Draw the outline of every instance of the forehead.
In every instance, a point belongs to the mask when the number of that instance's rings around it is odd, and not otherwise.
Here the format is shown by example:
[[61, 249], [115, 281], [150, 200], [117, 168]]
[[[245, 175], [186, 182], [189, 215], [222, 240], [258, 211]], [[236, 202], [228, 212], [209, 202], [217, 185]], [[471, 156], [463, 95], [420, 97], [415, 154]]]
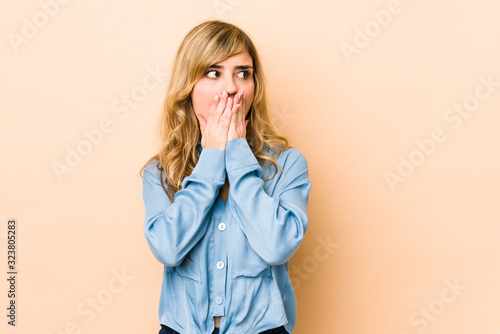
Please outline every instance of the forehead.
[[248, 51], [244, 51], [242, 52], [237, 54], [229, 57], [213, 65], [218, 65], [226, 67], [229, 67], [243, 65], [253, 65], [253, 60]]

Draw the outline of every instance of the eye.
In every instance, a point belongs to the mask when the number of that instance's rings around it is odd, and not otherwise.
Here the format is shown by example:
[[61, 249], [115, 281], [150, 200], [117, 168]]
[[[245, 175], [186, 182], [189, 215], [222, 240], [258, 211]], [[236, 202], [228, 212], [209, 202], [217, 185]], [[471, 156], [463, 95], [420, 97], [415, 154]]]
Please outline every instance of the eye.
[[248, 71], [242, 71], [238, 73], [238, 76], [241, 78], [246, 80], [250, 76], [250, 72]]
[[219, 77], [220, 74], [219, 73], [217, 70], [209, 70], [206, 74], [207, 77], [210, 78], [214, 79], [215, 78]]

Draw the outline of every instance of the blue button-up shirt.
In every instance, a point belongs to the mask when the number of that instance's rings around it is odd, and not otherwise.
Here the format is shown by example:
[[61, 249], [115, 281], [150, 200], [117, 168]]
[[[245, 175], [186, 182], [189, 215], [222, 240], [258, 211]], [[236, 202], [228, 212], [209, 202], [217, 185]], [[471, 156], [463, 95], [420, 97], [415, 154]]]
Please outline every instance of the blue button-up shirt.
[[[175, 193], [173, 205], [162, 188], [156, 163], [148, 164], [143, 175], [143, 197], [145, 205], [144, 233], [152, 253], [164, 266], [159, 308], [160, 322], [183, 334], [211, 334], [214, 328], [214, 316], [222, 316], [219, 326], [221, 334], [254, 334], [283, 325], [289, 333], [293, 332], [296, 320], [296, 299], [288, 273], [288, 261], [301, 244], [308, 226], [307, 207], [311, 185], [308, 175], [308, 165], [305, 156], [296, 148], [289, 148], [279, 155], [277, 162], [282, 168], [273, 179], [264, 182], [263, 179], [273, 175], [275, 170], [272, 164], [260, 165], [245, 138], [237, 138], [227, 142], [225, 151], [211, 148], [202, 148], [198, 141], [199, 159], [191, 174], [183, 179], [182, 189]], [[226, 180], [226, 173], [230, 184], [228, 197], [224, 205], [218, 191]]]

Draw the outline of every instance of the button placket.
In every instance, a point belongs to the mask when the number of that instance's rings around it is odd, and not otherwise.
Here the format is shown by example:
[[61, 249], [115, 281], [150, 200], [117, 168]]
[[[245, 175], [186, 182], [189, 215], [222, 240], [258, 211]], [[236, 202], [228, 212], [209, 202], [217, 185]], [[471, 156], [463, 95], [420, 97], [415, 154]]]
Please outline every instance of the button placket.
[[[219, 202], [215, 209], [213, 219], [215, 220], [214, 229], [214, 243], [216, 246], [214, 249], [212, 261], [214, 261], [211, 267], [214, 268], [212, 285], [213, 289], [211, 294], [212, 298], [214, 316], [225, 316], [225, 305], [224, 305], [226, 289], [227, 273], [226, 267], [227, 263], [227, 231], [224, 232], [227, 228], [225, 220], [228, 213], [226, 207], [222, 205], [223, 203]], [[229, 196], [226, 200], [226, 206], [230, 200]]]

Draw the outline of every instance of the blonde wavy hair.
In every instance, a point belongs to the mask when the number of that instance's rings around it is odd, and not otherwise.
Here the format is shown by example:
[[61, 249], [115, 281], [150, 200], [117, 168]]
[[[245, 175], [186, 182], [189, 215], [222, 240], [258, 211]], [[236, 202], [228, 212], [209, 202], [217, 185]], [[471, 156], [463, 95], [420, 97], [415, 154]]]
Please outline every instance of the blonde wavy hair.
[[276, 161], [278, 155], [290, 146], [287, 138], [277, 133], [270, 120], [266, 97], [266, 93], [263, 70], [259, 56], [253, 43], [246, 33], [234, 25], [218, 20], [204, 22], [195, 27], [189, 32], [181, 43], [175, 58], [164, 102], [164, 108], [160, 120], [160, 129], [161, 147], [158, 153], [148, 160], [139, 173], [143, 178], [143, 171], [149, 163], [155, 161], [157, 167], [161, 172], [161, 184], [166, 194], [173, 204], [175, 193], [182, 188], [183, 179], [191, 174], [199, 159], [199, 153], [196, 148], [201, 136], [200, 127], [192, 105], [191, 95], [194, 85], [206, 72], [209, 67], [231, 56], [247, 51], [252, 58], [254, 71], [253, 77], [255, 90], [253, 103], [247, 116], [248, 122], [246, 134], [246, 139], [253, 144], [252, 151], [260, 164], [273, 164], [275, 171], [273, 175], [263, 181], [274, 178], [279, 168], [283, 170]]

